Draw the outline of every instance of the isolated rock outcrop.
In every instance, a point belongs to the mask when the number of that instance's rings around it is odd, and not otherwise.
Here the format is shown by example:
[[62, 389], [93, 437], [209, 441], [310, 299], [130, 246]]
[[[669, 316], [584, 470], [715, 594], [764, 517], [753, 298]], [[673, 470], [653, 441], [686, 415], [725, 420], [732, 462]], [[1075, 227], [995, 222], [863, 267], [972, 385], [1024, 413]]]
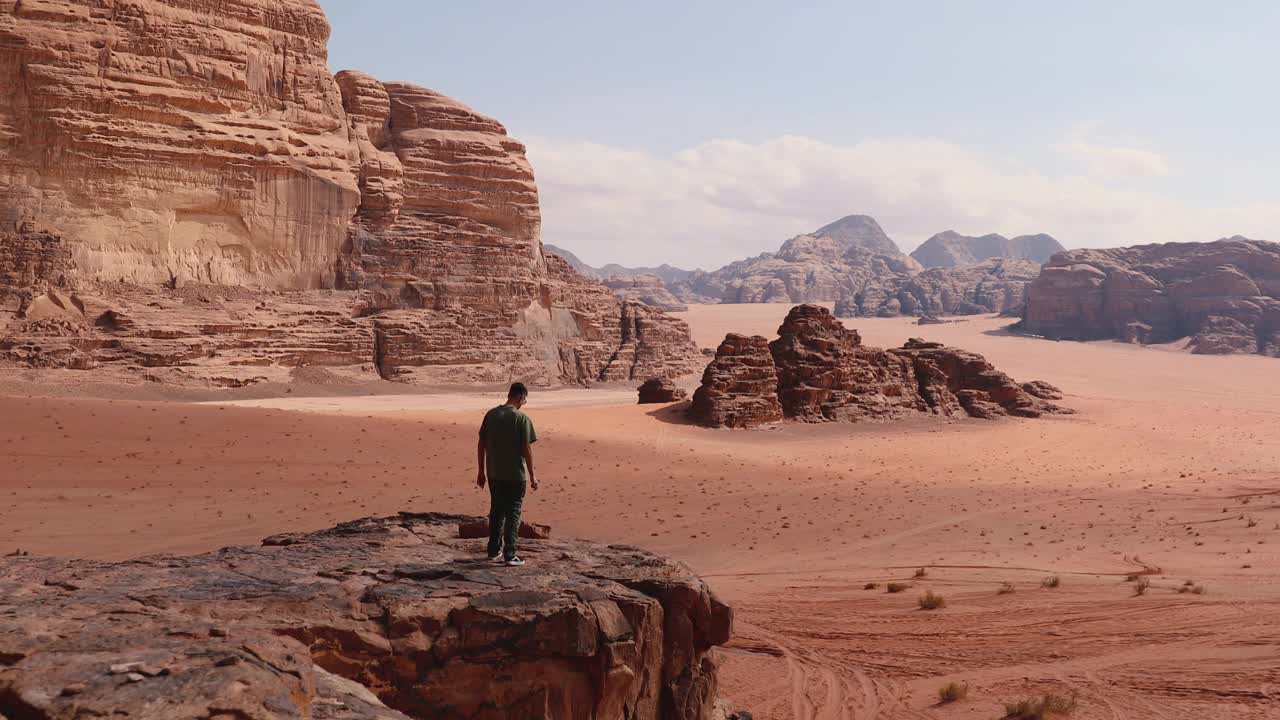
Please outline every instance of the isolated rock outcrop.
[[711, 427], [746, 428], [777, 422], [783, 419], [783, 410], [777, 397], [778, 377], [768, 343], [764, 337], [729, 334], [719, 346], [713, 359], [705, 369], [699, 388], [695, 391], [688, 415], [698, 423]]
[[651, 378], [638, 387], [638, 404], [648, 404], [671, 403], [685, 400], [688, 396], [687, 391], [679, 387], [670, 378]]
[[709, 650], [729, 640], [733, 613], [687, 568], [632, 547], [549, 540], [526, 544], [527, 566], [512, 569], [485, 562], [480, 541], [456, 539], [458, 516], [404, 514], [395, 518], [357, 520], [318, 533], [272, 536], [260, 547], [227, 548], [197, 557], [151, 557], [120, 563], [17, 557], [0, 561], [0, 659], [0, 714], [12, 718], [327, 718], [348, 720], [534, 718], [706, 720], [716, 703], [716, 664]]
[[[0, 361], [39, 367], [91, 367], [167, 381], [210, 375], [232, 384], [277, 378], [308, 363], [337, 368], [346, 374], [428, 382], [487, 382], [519, 377], [538, 383], [628, 380], [692, 370], [699, 354], [681, 323], [632, 309], [541, 250], [538, 190], [523, 147], [500, 123], [432, 90], [349, 71], [330, 76], [326, 61], [329, 26], [316, 0], [279, 0], [273, 3], [139, 0], [122, 5], [85, 0], [0, 3], [0, 330]], [[33, 283], [31, 253], [57, 246], [59, 272], [77, 285], [78, 299], [52, 296], [44, 306], [60, 308], [56, 324], [40, 323], [19, 308], [44, 289]], [[143, 369], [189, 367], [222, 369], [184, 374]], [[174, 315], [151, 312], [137, 304], [174, 309]], [[130, 322], [97, 322], [105, 311]], [[320, 317], [298, 318], [310, 304]], [[331, 341], [324, 336], [326, 326], [339, 327]], [[252, 288], [252, 295], [217, 288]], [[362, 349], [347, 351], [356, 334]]]
[[[1047, 402], [1045, 398], [1057, 389], [1039, 381], [1022, 386], [975, 353], [914, 339], [899, 348], [885, 350], [863, 345], [858, 332], [847, 328], [824, 307], [803, 304], [792, 309], [779, 330], [779, 337], [767, 345], [770, 357], [766, 360], [758, 349], [765, 339], [729, 335], [695, 395], [690, 417], [709, 426], [743, 427], [758, 424], [750, 413], [737, 410], [778, 403], [784, 417], [811, 422], [893, 419], [920, 413], [991, 418], [1007, 414], [1026, 417], [1069, 411]], [[754, 382], [730, 385], [750, 367]], [[777, 382], [770, 387], [763, 379], [775, 373]], [[725, 392], [725, 386], [733, 386], [738, 392]]]
[[1037, 265], [1043, 264], [1054, 254], [1064, 250], [1063, 246], [1054, 238], [1046, 234], [1027, 235], [1010, 238], [997, 234], [990, 234], [978, 237], [965, 236], [950, 230], [932, 236], [910, 254], [925, 268], [949, 268], [969, 265], [993, 258], [1017, 259], [1029, 261]]
[[1046, 264], [1040, 277], [1029, 286], [1020, 328], [1029, 333], [1056, 339], [1088, 340], [1113, 338], [1142, 343], [1161, 343], [1189, 337], [1193, 352], [1218, 354], [1238, 352], [1280, 356], [1280, 244], [1236, 237], [1208, 243], [1173, 243], [1102, 250], [1085, 249], [1059, 253]]
[[843, 295], [836, 301], [835, 312], [840, 317], [880, 317], [929, 315], [933, 316], [1020, 312], [1025, 299], [1026, 288], [1040, 274], [1040, 265], [1027, 260], [995, 258], [957, 267], [934, 268], [912, 275], [885, 275], [869, 280], [856, 295]]

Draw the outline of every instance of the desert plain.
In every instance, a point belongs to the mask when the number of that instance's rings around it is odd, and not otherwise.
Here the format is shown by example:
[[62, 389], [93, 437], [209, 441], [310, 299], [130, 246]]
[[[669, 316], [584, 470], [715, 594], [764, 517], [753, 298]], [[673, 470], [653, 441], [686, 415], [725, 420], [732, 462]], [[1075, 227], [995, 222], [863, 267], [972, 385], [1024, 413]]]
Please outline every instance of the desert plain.
[[[679, 406], [636, 405], [633, 387], [535, 391], [527, 409], [537, 425], [536, 469], [543, 486], [526, 500], [525, 516], [562, 536], [638, 545], [688, 563], [736, 609], [736, 638], [720, 652], [722, 694], [760, 719], [999, 718], [1005, 703], [1047, 692], [1076, 699], [1076, 718], [1280, 718], [1280, 364], [1262, 356], [1199, 356], [1173, 346], [1055, 342], [1012, 334], [1006, 318], [976, 317], [922, 328], [908, 318], [846, 320], [871, 345], [892, 346], [917, 336], [976, 351], [1020, 381], [1042, 379], [1061, 387], [1074, 414], [1031, 420], [921, 419], [895, 423], [793, 424], [748, 431], [709, 430], [687, 423]], [[496, 389], [368, 394], [366, 387], [305, 386], [197, 395], [151, 387], [84, 386], [75, 371], [14, 373], [0, 381], [0, 551], [115, 560], [159, 553], [194, 553], [360, 517], [409, 510], [483, 514], [488, 494], [474, 487], [475, 435], [481, 411], [502, 400]], [[790, 305], [716, 305], [681, 312], [699, 345], [713, 348], [728, 331], [773, 335]], [[951, 682], [968, 688], [965, 698], [942, 705], [937, 690]], [[943, 597], [946, 606], [924, 610], [918, 600], [928, 591]], [[536, 540], [521, 548], [530, 563], [542, 562]]]

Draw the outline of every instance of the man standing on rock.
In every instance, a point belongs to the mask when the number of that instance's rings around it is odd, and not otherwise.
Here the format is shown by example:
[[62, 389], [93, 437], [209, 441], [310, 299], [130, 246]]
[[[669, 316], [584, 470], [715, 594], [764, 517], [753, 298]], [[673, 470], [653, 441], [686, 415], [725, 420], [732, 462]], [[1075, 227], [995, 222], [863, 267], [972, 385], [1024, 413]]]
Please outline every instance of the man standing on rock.
[[497, 562], [501, 557], [506, 565], [517, 566], [525, 564], [516, 553], [522, 506], [527, 482], [536, 491], [539, 485], [535, 477], [531, 446], [538, 439], [531, 419], [519, 409], [527, 403], [528, 389], [521, 383], [515, 383], [510, 387], [506, 403], [488, 411], [480, 427], [477, 454], [479, 466], [477, 485], [482, 489], [488, 481], [491, 498], [489, 526], [488, 560]]

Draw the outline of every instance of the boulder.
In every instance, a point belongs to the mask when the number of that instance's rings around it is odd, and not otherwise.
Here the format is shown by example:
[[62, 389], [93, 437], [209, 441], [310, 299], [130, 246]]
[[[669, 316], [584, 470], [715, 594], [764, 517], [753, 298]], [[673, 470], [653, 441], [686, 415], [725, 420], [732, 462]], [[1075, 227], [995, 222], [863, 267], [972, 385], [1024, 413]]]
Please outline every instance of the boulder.
[[[458, 522], [458, 537], [465, 539], [488, 538], [490, 531], [490, 524], [488, 518], [480, 518], [472, 520]], [[544, 540], [551, 538], [551, 529], [549, 525], [533, 524], [526, 521], [521, 521], [517, 536], [524, 539], [535, 540]]]
[[671, 403], [685, 400], [688, 396], [688, 392], [677, 386], [670, 378], [651, 378], [638, 387], [639, 404]]
[[717, 665], [710, 651], [730, 638], [733, 614], [688, 568], [632, 547], [546, 540], [528, 548], [525, 567], [509, 568], [485, 562], [480, 541], [456, 539], [459, 516], [404, 514], [398, 517], [361, 519], [319, 532], [273, 536], [258, 547], [234, 547], [192, 557], [153, 556], [120, 564], [22, 556], [0, 562], [0, 584], [10, 612], [0, 615], [0, 706], [9, 717], [60, 720], [84, 717], [188, 718], [217, 717], [375, 720], [513, 718], [706, 720], [717, 708]]
[[779, 422], [784, 416], [778, 397], [778, 377], [768, 343], [764, 337], [729, 334], [716, 350], [715, 357], [705, 369], [700, 386], [695, 392], [688, 413], [693, 420], [708, 427], [747, 428]]

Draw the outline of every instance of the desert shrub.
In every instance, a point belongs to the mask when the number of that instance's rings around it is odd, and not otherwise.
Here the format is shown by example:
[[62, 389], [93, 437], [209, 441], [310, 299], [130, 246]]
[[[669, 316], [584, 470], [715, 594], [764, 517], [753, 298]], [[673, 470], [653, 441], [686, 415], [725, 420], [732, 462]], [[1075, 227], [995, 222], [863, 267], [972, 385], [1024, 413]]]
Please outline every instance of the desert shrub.
[[1146, 578], [1142, 578], [1133, 586], [1134, 596], [1143, 596], [1150, 586], [1150, 581]]
[[927, 573], [926, 569], [922, 567], [916, 570], [913, 576], [915, 578], [921, 578], [926, 577]]
[[1006, 713], [1001, 720], [1041, 720], [1057, 715], [1065, 715], [1071, 713], [1076, 708], [1076, 702], [1074, 698], [1065, 698], [1051, 693], [1040, 697], [1025, 699], [1016, 703], [1006, 704]]
[[930, 590], [920, 597], [918, 601], [921, 609], [928, 610], [932, 610], [942, 608], [946, 606], [946, 602], [943, 596], [936, 594]]
[[938, 692], [939, 698], [939, 704], [947, 704], [964, 699], [967, 695], [969, 688], [967, 684], [951, 682], [940, 688]]
[[908, 589], [910, 585], [902, 583], [895, 583], [891, 582], [886, 585], [886, 591], [889, 593], [898, 593]]
[[873, 582], [869, 582], [864, 585], [864, 590], [871, 590], [875, 589], [879, 587], [879, 583]]
[[1060, 587], [1061, 583], [1060, 577], [1055, 575], [1044, 579], [1042, 582], [1042, 587], [1049, 588], [1056, 588]]
[[1004, 582], [997, 590], [997, 594], [1000, 595], [1013, 593], [1017, 590], [1014, 585], [1008, 582]]

